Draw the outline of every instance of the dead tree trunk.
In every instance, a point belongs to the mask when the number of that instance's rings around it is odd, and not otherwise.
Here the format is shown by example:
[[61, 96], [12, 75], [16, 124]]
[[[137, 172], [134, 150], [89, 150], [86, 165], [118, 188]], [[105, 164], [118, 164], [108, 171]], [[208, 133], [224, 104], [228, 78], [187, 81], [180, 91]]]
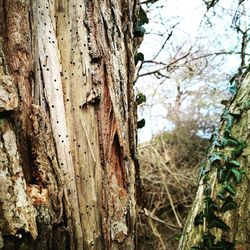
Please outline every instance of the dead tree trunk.
[[89, 1], [77, 0], [68, 1], [64, 0], [0, 0], [0, 159], [0, 248], [11, 249], [134, 249], [134, 232], [136, 204], [135, 199], [137, 171], [135, 149], [136, 118], [133, 91], [134, 65], [133, 30], [138, 7], [135, 0], [108, 1], [98, 0]]
[[[237, 80], [241, 83], [239, 90], [222, 116], [221, 129], [213, 134], [207, 162], [201, 167], [201, 179], [197, 194], [186, 224], [183, 235], [180, 242], [179, 249], [184, 250], [194, 249], [198, 250], [215, 249], [229, 249], [245, 250], [250, 249], [250, 175], [249, 165], [250, 163], [250, 100], [250, 73], [246, 73]], [[236, 89], [235, 86], [232, 86], [233, 93]]]

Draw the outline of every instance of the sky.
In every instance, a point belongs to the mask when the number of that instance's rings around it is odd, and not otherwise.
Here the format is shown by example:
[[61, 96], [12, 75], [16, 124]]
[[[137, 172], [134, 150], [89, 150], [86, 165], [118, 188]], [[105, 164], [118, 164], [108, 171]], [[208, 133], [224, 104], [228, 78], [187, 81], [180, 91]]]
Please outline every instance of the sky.
[[[216, 24], [212, 28], [200, 25], [205, 22], [204, 16], [206, 12], [206, 6], [202, 0], [161, 0], [152, 6], [154, 10], [148, 13], [149, 20], [149, 24], [145, 26], [147, 31], [142, 44], [138, 51], [143, 52], [146, 60], [152, 59], [157, 53], [161, 47], [163, 42], [171, 31], [171, 26], [178, 24], [173, 30], [173, 34], [164, 52], [159, 55], [158, 60], [164, 62], [168, 61], [173, 56], [173, 52], [182, 46], [183, 50], [187, 49], [193, 43], [201, 47], [205, 46], [210, 51], [217, 51], [221, 48], [228, 50], [232, 49], [239, 43], [234, 33], [229, 29], [232, 16], [231, 14], [225, 15], [219, 19], [212, 19]], [[171, 81], [160, 84], [161, 79], [157, 79], [149, 76], [140, 78], [137, 82], [135, 87], [136, 91], [146, 94], [148, 100], [146, 105], [140, 107], [139, 114], [139, 118], [145, 118], [146, 122], [146, 126], [138, 131], [139, 142], [149, 141], [153, 135], [165, 130], [172, 130], [173, 124], [165, 118], [166, 114], [166, 105], [161, 105], [162, 99], [165, 95], [169, 102], [175, 98], [175, 88], [170, 86]], [[220, 74], [225, 74], [236, 70], [239, 64], [239, 58], [235, 56], [230, 56], [224, 62], [224, 66]], [[219, 8], [229, 8], [236, 1], [230, 0], [220, 0]], [[147, 72], [151, 68], [144, 68], [141, 72]], [[200, 87], [202, 83], [198, 83], [195, 88]], [[248, 0], [246, 6], [250, 8]], [[163, 34], [163, 36], [157, 35], [159, 33]], [[163, 6], [158, 9], [157, 6]], [[165, 104], [166, 100], [162, 100]]]

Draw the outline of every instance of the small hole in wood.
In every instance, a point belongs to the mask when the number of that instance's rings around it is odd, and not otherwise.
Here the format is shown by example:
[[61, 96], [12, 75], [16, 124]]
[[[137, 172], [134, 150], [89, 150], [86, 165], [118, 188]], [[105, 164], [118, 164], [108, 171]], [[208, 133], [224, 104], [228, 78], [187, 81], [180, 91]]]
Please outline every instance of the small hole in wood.
[[53, 108], [54, 108], [54, 105], [50, 106]]
[[49, 71], [49, 68], [45, 69], [48, 71]]
[[59, 124], [59, 121], [57, 121], [57, 124]]

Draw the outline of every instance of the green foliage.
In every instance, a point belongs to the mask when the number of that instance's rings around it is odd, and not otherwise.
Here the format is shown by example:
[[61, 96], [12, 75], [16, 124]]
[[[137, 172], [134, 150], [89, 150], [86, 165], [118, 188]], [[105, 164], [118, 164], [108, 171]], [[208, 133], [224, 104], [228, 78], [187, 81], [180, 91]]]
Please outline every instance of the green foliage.
[[191, 250], [233, 250], [235, 245], [234, 243], [230, 242], [227, 241], [223, 239], [221, 241], [217, 241], [216, 243], [216, 237], [209, 232], [203, 234], [201, 242], [196, 246], [191, 247]]
[[194, 222], [195, 227], [196, 226], [204, 224], [203, 223], [203, 219], [204, 215], [203, 212], [198, 213], [195, 217]]
[[229, 230], [230, 228], [222, 219], [213, 214], [212, 218], [208, 221], [208, 229], [217, 228], [218, 228], [225, 231]]
[[136, 101], [137, 105], [139, 105], [145, 102], [146, 102], [146, 96], [144, 94], [140, 93], [138, 93], [136, 97]]
[[[202, 174], [206, 176], [208, 173], [207, 169], [210, 168], [206, 166], [213, 166], [217, 168], [217, 181], [221, 186], [219, 191], [216, 195], [216, 200], [212, 200], [211, 195], [211, 187], [207, 180], [210, 178], [203, 178], [204, 192], [203, 190], [204, 198], [204, 210], [197, 214], [194, 221], [195, 226], [199, 225], [204, 223], [204, 217], [206, 223], [207, 229], [204, 233], [202, 239], [198, 245], [193, 247], [192, 249], [221, 249], [225, 250], [230, 249], [234, 249], [234, 243], [223, 240], [215, 242], [216, 238], [210, 233], [210, 229], [217, 228], [227, 232], [230, 228], [222, 219], [220, 215], [230, 210], [239, 208], [233, 197], [236, 193], [235, 185], [240, 183], [242, 179], [242, 175], [244, 174], [244, 170], [241, 166], [241, 162], [237, 160], [237, 159], [242, 153], [247, 144], [232, 137], [231, 132], [236, 120], [240, 118], [242, 114], [232, 113], [226, 110], [222, 117], [225, 121], [225, 126], [222, 138], [220, 138], [219, 131], [215, 129], [211, 137], [212, 143], [207, 163], [202, 165]], [[225, 156], [223, 152], [218, 151], [226, 147], [230, 147], [231, 156]], [[236, 85], [231, 85], [231, 93], [235, 96], [237, 89]], [[220, 202], [222, 203], [219, 209]], [[217, 198], [219, 203], [216, 202]]]
[[221, 154], [219, 153], [215, 153], [217, 152], [213, 153], [209, 156], [209, 161], [211, 166], [215, 164], [216, 163], [220, 163], [221, 159]]
[[247, 146], [248, 145], [244, 142], [239, 142], [239, 143], [232, 152], [231, 158], [234, 159], [235, 159], [239, 156], [240, 156], [243, 151]]
[[242, 108], [244, 110], [249, 110], [250, 108], [250, 99], [247, 100], [243, 103]]
[[136, 54], [134, 58], [135, 60], [135, 64], [136, 66], [139, 61], [143, 62], [144, 60], [144, 54], [140, 52]]
[[229, 210], [236, 209], [238, 207], [236, 202], [235, 202], [231, 196], [227, 196], [225, 199], [225, 200], [220, 209], [220, 212], [224, 213]]
[[137, 129], [140, 129], [144, 127], [146, 122], [145, 123], [145, 119], [142, 119], [138, 121], [137, 124]]
[[146, 29], [142, 26], [136, 26], [134, 32], [134, 37], [143, 37], [146, 32]]
[[226, 120], [226, 126], [224, 131], [224, 135], [225, 137], [229, 137], [231, 132], [231, 130], [234, 124], [235, 118], [227, 111], [225, 111], [222, 117], [223, 118]]
[[146, 13], [142, 7], [140, 5], [138, 20], [137, 25], [140, 26], [145, 25], [143, 24], [148, 24], [149, 22], [149, 20]]
[[144, 24], [148, 24], [149, 22], [148, 18], [146, 13], [141, 6], [140, 6], [138, 18], [136, 26], [134, 30], [134, 37], [143, 37], [146, 31], [146, 30], [143, 26]]
[[230, 94], [233, 96], [235, 96], [237, 92], [237, 86], [235, 81], [231, 81], [233, 82], [230, 82], [229, 86], [228, 86]]

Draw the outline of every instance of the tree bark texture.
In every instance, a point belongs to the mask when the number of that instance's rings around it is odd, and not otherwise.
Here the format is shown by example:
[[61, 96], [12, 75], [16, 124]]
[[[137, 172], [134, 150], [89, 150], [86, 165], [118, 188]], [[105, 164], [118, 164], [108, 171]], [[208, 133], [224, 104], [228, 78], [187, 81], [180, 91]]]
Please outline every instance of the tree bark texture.
[[7, 249], [131, 249], [135, 247], [134, 236], [136, 205], [135, 201], [137, 168], [135, 139], [136, 135], [136, 119], [133, 89], [134, 70], [133, 28], [138, 7], [136, 0], [33, 0], [0, 0], [0, 159], [0, 248]]
[[[234, 162], [230, 162], [235, 164], [234, 170], [236, 174], [231, 178], [240, 180], [236, 185], [234, 181], [232, 182], [235, 190], [235, 195], [232, 190], [227, 189], [223, 195], [230, 195], [235, 202], [230, 209], [222, 213], [216, 208], [214, 213], [228, 225], [230, 229], [223, 230], [217, 227], [207, 228], [203, 220], [203, 224], [195, 226], [195, 218], [199, 212], [204, 211], [205, 203], [204, 203], [207, 184], [204, 181], [204, 175], [201, 179], [197, 194], [186, 224], [183, 235], [180, 241], [179, 250], [188, 250], [197, 245], [201, 240], [203, 234], [209, 232], [216, 237], [215, 243], [223, 240], [234, 244], [231, 249], [229, 246], [225, 248], [209, 248], [208, 243], [206, 249], [230, 249], [245, 250], [250, 249], [250, 174], [249, 168], [250, 160], [250, 100], [250, 72], [239, 79], [240, 87], [236, 95], [228, 106], [227, 111], [234, 120], [227, 120], [222, 115], [221, 127], [219, 133], [220, 141], [225, 136], [225, 132], [230, 125], [231, 129], [228, 141], [232, 145], [228, 145], [218, 148], [218, 139], [213, 140], [213, 145], [208, 155], [219, 154], [225, 159], [229, 159], [233, 154], [237, 156]], [[211, 165], [212, 158], [208, 159], [206, 165], [209, 166], [207, 174], [208, 180], [207, 182], [211, 188], [211, 197], [220, 208], [225, 201], [218, 198], [218, 193], [221, 189], [223, 185], [218, 182], [220, 174], [228, 163], [223, 162], [224, 160], [217, 160], [218, 168]], [[244, 149], [242, 148], [237, 153], [237, 145], [235, 149], [235, 140], [245, 143]], [[242, 176], [238, 175], [239, 171], [246, 172]], [[237, 208], [235, 206], [236, 202]]]

